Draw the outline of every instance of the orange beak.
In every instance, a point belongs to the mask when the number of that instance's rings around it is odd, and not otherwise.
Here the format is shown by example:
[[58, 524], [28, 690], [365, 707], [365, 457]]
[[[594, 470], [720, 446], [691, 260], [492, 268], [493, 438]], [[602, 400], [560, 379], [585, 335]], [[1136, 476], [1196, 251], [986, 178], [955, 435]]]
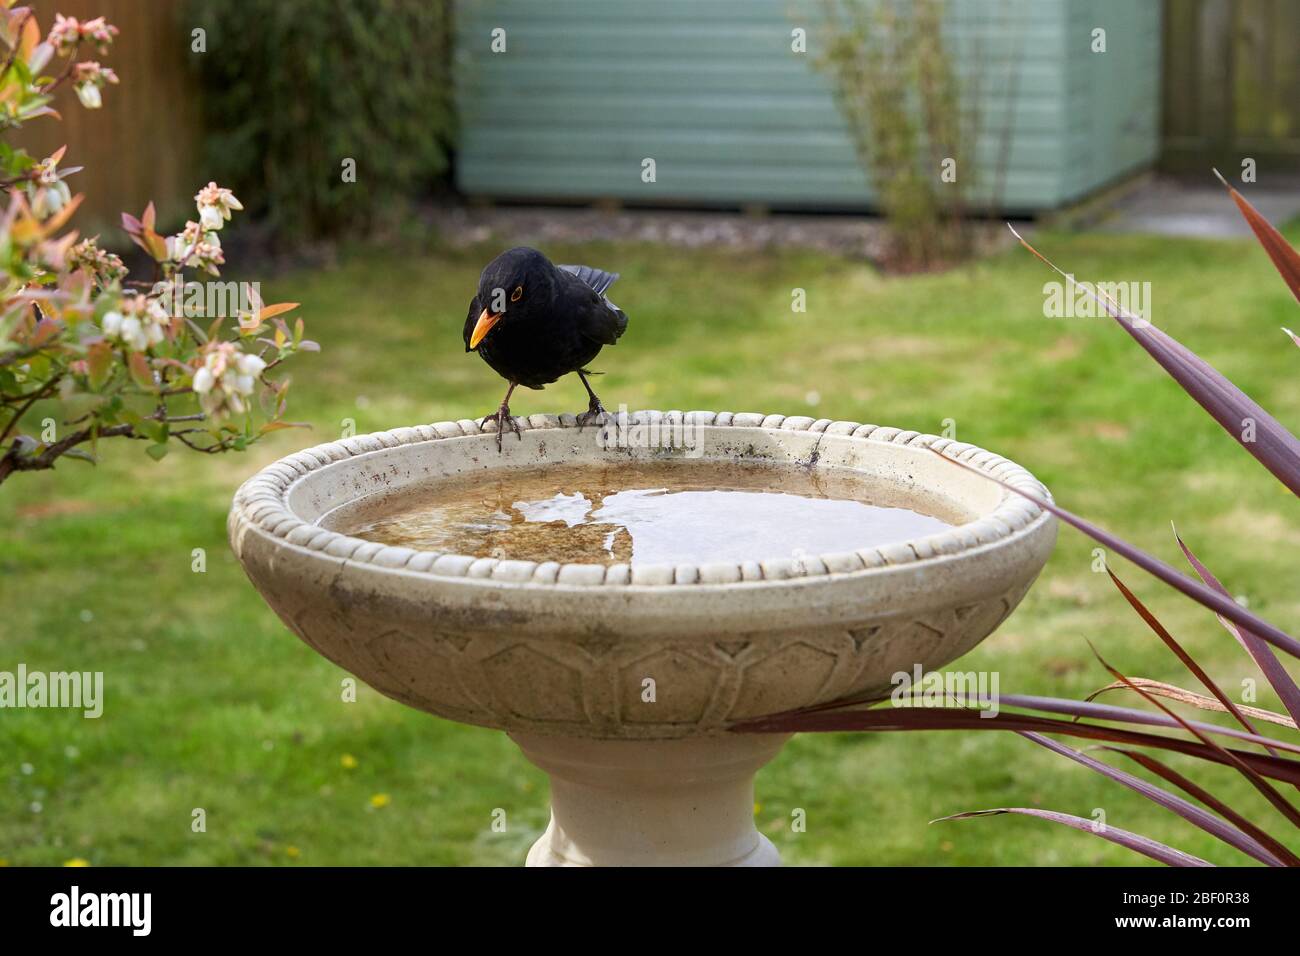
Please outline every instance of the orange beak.
[[480, 314], [471, 336], [469, 344], [470, 350], [476, 349], [480, 342], [500, 319], [504, 313], [490, 314], [486, 308]]

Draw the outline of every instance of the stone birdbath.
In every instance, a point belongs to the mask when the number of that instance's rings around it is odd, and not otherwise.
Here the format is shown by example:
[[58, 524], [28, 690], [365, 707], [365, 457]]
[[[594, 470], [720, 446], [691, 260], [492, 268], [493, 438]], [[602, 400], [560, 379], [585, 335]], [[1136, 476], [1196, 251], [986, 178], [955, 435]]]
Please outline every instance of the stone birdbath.
[[[498, 453], [495, 432], [468, 420], [401, 428], [322, 444], [283, 458], [253, 476], [236, 493], [228, 524], [230, 542], [252, 583], [289, 629], [316, 651], [390, 698], [443, 718], [505, 731], [551, 781], [551, 824], [528, 853], [527, 865], [778, 865], [777, 849], [753, 825], [754, 774], [780, 751], [786, 736], [731, 733], [735, 721], [889, 689], [895, 673], [937, 669], [973, 648], [1007, 619], [1045, 563], [1057, 537], [1054, 519], [1029, 501], [928, 451], [928, 447], [1041, 497], [1045, 490], [1023, 467], [969, 444], [895, 428], [811, 418], [724, 412], [644, 412], [632, 420], [694, 428], [695, 448], [625, 447], [565, 416], [533, 415]], [[344, 504], [498, 469], [599, 465], [642, 460], [683, 464], [702, 460], [737, 469], [756, 465], [860, 476], [921, 504], [940, 502], [960, 515], [950, 528], [918, 539], [819, 555], [753, 554], [751, 560], [694, 565], [590, 564], [473, 556], [389, 546], [329, 530], [324, 519]], [[643, 703], [647, 675], [658, 684], [655, 704]]]

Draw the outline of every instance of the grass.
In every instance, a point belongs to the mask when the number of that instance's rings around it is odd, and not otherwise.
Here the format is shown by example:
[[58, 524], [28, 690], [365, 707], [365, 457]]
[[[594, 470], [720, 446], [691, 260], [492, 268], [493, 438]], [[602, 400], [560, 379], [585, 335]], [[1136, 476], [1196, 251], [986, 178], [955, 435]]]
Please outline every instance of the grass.
[[[501, 734], [429, 718], [361, 687], [355, 704], [341, 701], [342, 672], [292, 637], [247, 583], [224, 542], [225, 513], [237, 483], [276, 456], [338, 435], [349, 419], [359, 431], [486, 414], [501, 399], [501, 381], [462, 347], [459, 330], [487, 248], [398, 257], [360, 249], [331, 271], [290, 274], [268, 284], [268, 301], [295, 299], [324, 352], [295, 361], [290, 418], [312, 422], [313, 432], [284, 431], [241, 457], [174, 454], [154, 464], [135, 445], [109, 444], [97, 469], [69, 460], [52, 473], [18, 475], [0, 488], [0, 670], [104, 670], [106, 711], [99, 721], [53, 710], [0, 712], [0, 858], [12, 864], [397, 864], [516, 864], [547, 819], [547, 782]], [[959, 436], [1028, 465], [1065, 505], [1173, 561], [1170, 519], [1219, 577], [1269, 620], [1294, 631], [1300, 624], [1293, 563], [1300, 545], [1297, 504], [1107, 319], [1044, 319], [1042, 285], [1053, 277], [1018, 250], [942, 275], [884, 278], [865, 265], [819, 254], [681, 250], [645, 245], [588, 245], [546, 250], [557, 258], [621, 270], [616, 299], [633, 320], [627, 337], [597, 361], [607, 406], [771, 411], [865, 421], [937, 432], [951, 419]], [[1241, 858], [1137, 796], [1010, 734], [912, 734], [799, 736], [759, 778], [757, 821], [791, 864], [1132, 864], [1139, 858], [1087, 835], [1011, 817], [932, 825], [927, 821], [956, 811], [1010, 805], [1051, 807], [1139, 831], [1220, 863]], [[1212, 362], [1294, 429], [1300, 424], [1300, 359], [1277, 327], [1294, 323], [1294, 304], [1254, 243], [1049, 234], [1035, 244], [1080, 277], [1151, 282], [1154, 320]], [[1130, 674], [1192, 684], [1093, 565], [1091, 542], [1064, 528], [1056, 554], [1019, 611], [962, 666], [999, 671], [1002, 691], [1080, 697], [1110, 680], [1092, 659], [1085, 638]], [[1128, 568], [1119, 572], [1228, 691], [1258, 684], [1260, 706], [1278, 707], [1251, 663], [1210, 615]], [[577, 379], [517, 396], [516, 412], [581, 410], [585, 396]], [[1230, 772], [1210, 771], [1211, 787], [1271, 824], [1277, 818]], [[808, 312], [791, 312], [792, 289], [806, 289]], [[806, 811], [807, 832], [791, 832], [794, 809]], [[193, 549], [205, 549], [206, 572], [192, 571]], [[505, 833], [491, 828], [495, 810], [506, 811]], [[195, 810], [204, 810], [206, 831], [194, 832]]]

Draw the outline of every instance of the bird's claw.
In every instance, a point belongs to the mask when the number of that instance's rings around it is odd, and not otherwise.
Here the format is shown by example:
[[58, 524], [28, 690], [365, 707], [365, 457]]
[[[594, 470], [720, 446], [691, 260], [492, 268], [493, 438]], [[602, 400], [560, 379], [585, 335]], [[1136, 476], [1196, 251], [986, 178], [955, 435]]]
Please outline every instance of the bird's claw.
[[512, 431], [522, 440], [522, 432], [516, 420], [511, 414], [508, 405], [502, 404], [497, 411], [484, 417], [480, 422], [480, 428], [485, 428], [488, 422], [495, 422], [498, 448], [499, 452], [503, 451], [502, 440], [504, 432], [508, 429]]
[[592, 402], [587, 411], [576, 416], [576, 422], [580, 432], [587, 424], [604, 424], [607, 414], [602, 405], [598, 402]]

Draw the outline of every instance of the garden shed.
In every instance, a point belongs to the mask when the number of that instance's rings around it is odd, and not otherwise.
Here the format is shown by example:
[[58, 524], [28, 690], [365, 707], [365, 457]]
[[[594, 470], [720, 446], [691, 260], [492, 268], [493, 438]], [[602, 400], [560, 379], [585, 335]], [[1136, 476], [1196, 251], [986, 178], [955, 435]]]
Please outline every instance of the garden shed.
[[[874, 207], [874, 195], [826, 73], [816, 65], [826, 49], [825, 5], [814, 0], [551, 0], [461, 0], [456, 7], [456, 70], [462, 117], [457, 184], [469, 196], [542, 201], [614, 200], [629, 203], [861, 210]], [[1160, 76], [1161, 4], [1122, 0], [949, 0], [943, 33], [963, 89], [979, 88], [961, 106], [978, 135], [974, 197], [1007, 212], [1036, 212], [1061, 207], [1156, 162], [1160, 148]], [[654, 182], [644, 178], [645, 159], [654, 159]]]

